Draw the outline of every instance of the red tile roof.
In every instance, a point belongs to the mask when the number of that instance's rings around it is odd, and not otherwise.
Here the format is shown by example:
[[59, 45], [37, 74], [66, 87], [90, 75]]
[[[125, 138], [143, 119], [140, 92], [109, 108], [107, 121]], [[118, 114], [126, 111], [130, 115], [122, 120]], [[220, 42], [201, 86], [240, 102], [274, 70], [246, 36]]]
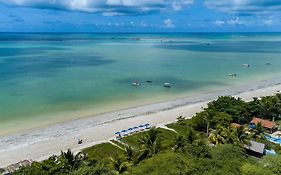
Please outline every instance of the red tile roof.
[[276, 125], [276, 123], [271, 121], [258, 118], [253, 118], [251, 122], [249, 123], [257, 125], [259, 123], [261, 123], [263, 127], [270, 129], [274, 128]]

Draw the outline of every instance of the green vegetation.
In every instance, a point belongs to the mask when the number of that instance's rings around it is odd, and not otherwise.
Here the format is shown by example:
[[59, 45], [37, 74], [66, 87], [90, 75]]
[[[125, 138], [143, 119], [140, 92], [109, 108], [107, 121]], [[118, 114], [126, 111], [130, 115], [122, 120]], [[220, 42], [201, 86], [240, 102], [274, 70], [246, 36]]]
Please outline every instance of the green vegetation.
[[[265, 156], [261, 159], [254, 158], [246, 154], [244, 146], [249, 144], [250, 140], [258, 141], [265, 143], [267, 149], [275, 149], [277, 153], [281, 153], [281, 146], [273, 144], [265, 139], [265, 132], [263, 127], [258, 124], [255, 129], [250, 129], [246, 126], [254, 116], [266, 119], [276, 119], [278, 124], [281, 111], [281, 95], [266, 97], [249, 102], [245, 102], [240, 99], [236, 99], [232, 97], [219, 97], [219, 99], [208, 104], [208, 107], [201, 112], [196, 114], [192, 119], [186, 119], [182, 116], [178, 118], [177, 122], [166, 125], [176, 132], [160, 128], [153, 128], [148, 131], [139, 133], [123, 138], [121, 142], [113, 141], [118, 147], [109, 143], [105, 143], [88, 148], [75, 156], [70, 151], [62, 152], [60, 156], [53, 156], [48, 159], [40, 163], [36, 162], [30, 167], [23, 168], [13, 174], [20, 175], [64, 175], [68, 174], [73, 175], [108, 175], [127, 174], [140, 175], [147, 174], [156, 175], [161, 174], [166, 175], [199, 175], [203, 174], [212, 175], [265, 175], [274, 175], [281, 174], [281, 155], [271, 156]], [[233, 122], [240, 124], [240, 127], [230, 127]]]
[[280, 155], [275, 157], [270, 156], [266, 156], [262, 158], [262, 159], [253, 164], [245, 163], [241, 168], [241, 174], [244, 175], [276, 175], [281, 174], [281, 157]]
[[109, 143], [104, 143], [97, 145], [93, 147], [87, 148], [82, 152], [87, 155], [89, 160], [101, 160], [108, 161], [109, 159], [109, 157], [111, 157], [115, 155], [120, 154], [124, 151], [121, 149]]

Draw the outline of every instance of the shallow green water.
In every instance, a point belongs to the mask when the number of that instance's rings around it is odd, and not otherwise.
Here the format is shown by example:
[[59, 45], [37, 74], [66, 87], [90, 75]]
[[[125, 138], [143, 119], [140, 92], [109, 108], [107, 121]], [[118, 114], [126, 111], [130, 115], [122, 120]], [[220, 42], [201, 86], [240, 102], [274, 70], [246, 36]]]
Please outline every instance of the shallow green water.
[[[1, 128], [20, 127], [16, 121], [23, 120], [29, 121], [48, 122], [60, 121], [61, 119], [47, 116], [56, 116], [57, 113], [70, 112], [70, 119], [78, 116], [71, 116], [71, 112], [90, 108], [103, 113], [102, 107], [117, 105], [129, 103], [140, 104], [151, 101], [163, 96], [167, 98], [184, 93], [188, 94], [237, 85], [281, 75], [281, 34], [233, 34], [228, 34], [52, 34], [0, 34], [0, 112]], [[172, 89], [163, 88], [164, 81], [172, 83]], [[132, 87], [131, 82], [142, 82], [141, 87]], [[230, 77], [226, 74], [237, 72], [237, 77]], [[250, 68], [242, 67], [244, 63], [251, 64]], [[147, 79], [153, 83], [146, 83]]]

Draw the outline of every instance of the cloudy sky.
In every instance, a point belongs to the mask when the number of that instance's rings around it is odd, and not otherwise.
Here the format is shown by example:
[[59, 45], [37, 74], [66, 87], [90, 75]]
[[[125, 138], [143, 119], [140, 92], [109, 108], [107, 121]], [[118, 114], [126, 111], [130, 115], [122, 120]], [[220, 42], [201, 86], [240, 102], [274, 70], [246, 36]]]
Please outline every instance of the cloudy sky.
[[281, 31], [281, 0], [0, 0], [0, 32], [276, 32]]

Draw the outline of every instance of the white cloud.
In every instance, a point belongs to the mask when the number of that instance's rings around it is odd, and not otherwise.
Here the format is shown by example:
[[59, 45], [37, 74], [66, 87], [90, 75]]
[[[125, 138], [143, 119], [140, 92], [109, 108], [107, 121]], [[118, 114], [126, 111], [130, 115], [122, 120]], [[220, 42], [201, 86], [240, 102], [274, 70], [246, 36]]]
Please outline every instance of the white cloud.
[[246, 26], [251, 24], [248, 22], [248, 21], [240, 19], [241, 18], [236, 17], [234, 18], [233, 18], [226, 20], [217, 20], [215, 21], [215, 25], [221, 26], [226, 25], [231, 25], [233, 26], [242, 25]]
[[92, 13], [102, 13], [108, 16], [120, 15], [133, 14], [138, 14], [163, 11], [164, 10], [179, 10], [193, 3], [193, 0], [134, 0], [0, 0], [0, 4], [1, 3], [12, 6], [20, 6], [33, 8], [46, 9], [51, 9], [71, 11], [76, 11]]
[[172, 23], [174, 22], [170, 19], [166, 19], [165, 21], [164, 19], [164, 24], [166, 28], [173, 28], [176, 26]]
[[280, 0], [205, 0], [205, 5], [209, 8], [224, 12], [236, 14], [245, 15], [259, 15], [271, 13], [280, 12], [281, 10], [281, 4]]
[[248, 22], [244, 20], [239, 19], [241, 18], [235, 17], [237, 18], [234, 18], [227, 20], [227, 23], [231, 25], [248, 25]]
[[270, 19], [266, 19], [268, 20], [264, 20], [263, 23], [264, 24], [268, 26], [270, 26], [274, 24], [274, 20]]
[[143, 27], [148, 27], [148, 25], [145, 21], [141, 21], [140, 26]]
[[215, 24], [220, 26], [225, 24], [226, 22], [222, 20], [217, 20], [216, 19]]
[[278, 16], [269, 16], [268, 18], [261, 20], [262, 25], [269, 26], [280, 26], [281, 24], [281, 18]]
[[175, 11], [179, 11], [183, 9], [185, 7], [190, 5], [194, 3], [194, 1], [192, 0], [178, 0], [176, 1], [172, 1], [172, 7]]

